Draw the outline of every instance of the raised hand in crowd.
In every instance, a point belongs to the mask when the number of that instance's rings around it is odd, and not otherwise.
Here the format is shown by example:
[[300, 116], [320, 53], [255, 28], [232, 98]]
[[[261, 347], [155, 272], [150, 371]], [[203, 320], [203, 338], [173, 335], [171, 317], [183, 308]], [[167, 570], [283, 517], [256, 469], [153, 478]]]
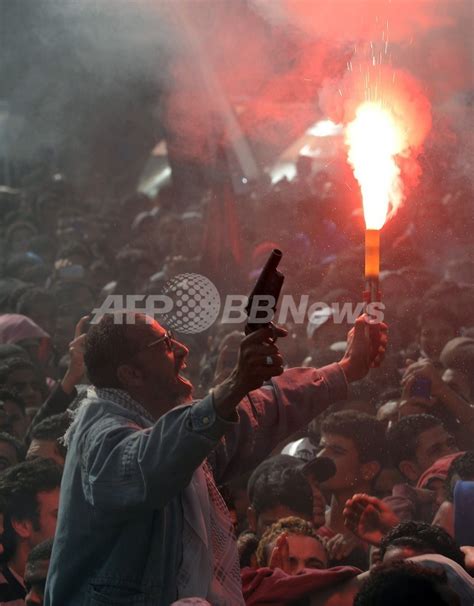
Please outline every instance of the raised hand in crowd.
[[401, 381], [402, 391], [400, 399], [397, 405], [397, 413], [398, 418], [415, 414], [430, 413], [430, 408], [436, 403], [435, 399], [431, 397], [431, 392], [428, 397], [419, 394], [415, 395], [413, 393], [413, 388], [416, 378], [413, 374], [408, 378], [405, 374]]
[[417, 361], [407, 359], [406, 363], [407, 365], [402, 380], [402, 386], [412, 386], [415, 379], [422, 377], [426, 379], [430, 382], [430, 390], [433, 397], [440, 395], [446, 385], [442, 380], [440, 373], [431, 360], [427, 358], [422, 358]]
[[289, 553], [289, 547], [287, 538], [289, 533], [282, 533], [277, 539], [274, 547], [271, 554], [269, 562], [269, 567], [272, 569], [279, 568], [288, 574], [291, 574], [291, 569]]
[[375, 545], [379, 545], [383, 537], [388, 531], [399, 523], [399, 519], [389, 506], [376, 497], [371, 496], [364, 494], [355, 494], [352, 498], [347, 501], [343, 514], [345, 519], [345, 525], [349, 529], [358, 537], [369, 544]]
[[69, 345], [69, 361], [68, 368], [60, 384], [54, 389], [35, 415], [33, 419], [28, 433], [31, 434], [33, 427], [39, 424], [42, 420], [55, 414], [59, 414], [64, 412], [75, 398], [77, 394], [75, 387], [80, 383], [84, 376], [85, 371], [84, 358], [84, 351], [86, 335], [85, 330], [89, 318], [88, 314], [80, 319], [75, 328], [74, 338]]
[[[463, 397], [454, 391], [448, 384], [443, 381], [439, 371], [430, 359], [421, 359], [417, 361], [407, 360], [407, 367], [402, 379], [403, 393], [399, 408], [399, 412], [401, 416], [423, 412], [430, 412], [426, 409], [438, 403], [459, 422], [458, 442], [465, 448], [469, 449], [474, 431], [474, 407]], [[430, 397], [410, 396], [414, 383], [421, 378], [426, 381], [430, 392]]]

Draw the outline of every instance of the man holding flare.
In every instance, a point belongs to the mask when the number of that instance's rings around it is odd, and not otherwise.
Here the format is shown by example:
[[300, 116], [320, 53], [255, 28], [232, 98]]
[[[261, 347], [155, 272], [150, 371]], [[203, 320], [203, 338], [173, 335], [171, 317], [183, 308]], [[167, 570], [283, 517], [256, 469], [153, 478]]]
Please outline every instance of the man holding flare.
[[[372, 366], [378, 366], [384, 357], [387, 340], [385, 324], [369, 325], [370, 336], [366, 334], [367, 316], [359, 317], [349, 335], [347, 351], [339, 362], [320, 369], [304, 368], [283, 369], [284, 362], [274, 338], [287, 336], [285, 328], [262, 328], [241, 339], [238, 361], [230, 376], [199, 401], [191, 402], [192, 386], [181, 374], [189, 350], [156, 322], [136, 313], [133, 324], [117, 323], [110, 313], [90, 329], [86, 340], [85, 362], [93, 390], [79, 411], [68, 436], [68, 449], [63, 478], [58, 524], [45, 596], [45, 606], [115, 604], [150, 606], [170, 603], [179, 598], [201, 597], [216, 605], [243, 604], [236, 546], [227, 509], [216, 485], [225, 483], [257, 465], [284, 438], [299, 429], [334, 402], [347, 396], [347, 383], [363, 378]], [[379, 344], [375, 354], [370, 342], [376, 338]]]

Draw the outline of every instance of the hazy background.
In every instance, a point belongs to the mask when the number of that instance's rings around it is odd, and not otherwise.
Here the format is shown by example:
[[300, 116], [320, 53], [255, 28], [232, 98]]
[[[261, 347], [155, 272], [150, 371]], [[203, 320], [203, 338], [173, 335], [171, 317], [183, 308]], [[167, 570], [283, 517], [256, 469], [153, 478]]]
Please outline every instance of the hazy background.
[[457, 163], [460, 173], [470, 174], [469, 161], [473, 152], [472, 90], [474, 5], [471, 0], [213, 0], [1, 0], [0, 12], [0, 148], [19, 164], [37, 161], [39, 157], [83, 183], [105, 182], [113, 191], [132, 191], [154, 145], [165, 136], [175, 174], [179, 174], [181, 164], [215, 165], [224, 150], [245, 139], [256, 159], [257, 172], [316, 120], [329, 116], [343, 120], [352, 94], [348, 79], [353, 77], [349, 66], [370, 63], [372, 56], [381, 57], [387, 70], [404, 70], [431, 104], [432, 128], [427, 142], [458, 156]]

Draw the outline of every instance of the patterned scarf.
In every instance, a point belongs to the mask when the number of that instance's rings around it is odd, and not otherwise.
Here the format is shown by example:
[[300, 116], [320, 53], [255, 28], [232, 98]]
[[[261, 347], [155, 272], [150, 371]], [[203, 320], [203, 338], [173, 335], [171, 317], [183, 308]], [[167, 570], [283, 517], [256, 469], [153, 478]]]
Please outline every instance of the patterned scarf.
[[237, 551], [233, 528], [227, 507], [215, 484], [209, 465], [205, 463], [195, 471], [189, 486], [185, 489], [182, 500], [184, 521], [183, 532], [183, 558], [178, 577], [178, 594], [180, 598], [195, 596], [205, 596], [213, 606], [237, 606], [244, 605], [242, 593]]
[[[177, 576], [178, 598], [195, 597], [204, 597], [214, 606], [244, 606], [237, 550], [233, 527], [226, 504], [216, 486], [212, 472], [206, 461], [194, 473], [191, 481], [182, 493], [183, 521], [183, 535], [182, 539], [183, 555], [181, 565]], [[154, 425], [155, 420], [147, 410], [122, 390], [110, 388], [98, 388], [89, 392], [101, 399], [114, 402], [138, 414]]]

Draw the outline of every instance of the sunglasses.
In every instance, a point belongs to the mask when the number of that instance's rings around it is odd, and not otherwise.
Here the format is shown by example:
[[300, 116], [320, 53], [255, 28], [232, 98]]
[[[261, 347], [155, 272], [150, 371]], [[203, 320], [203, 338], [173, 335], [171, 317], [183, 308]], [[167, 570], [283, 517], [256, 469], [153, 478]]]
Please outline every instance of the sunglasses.
[[167, 330], [163, 336], [150, 343], [145, 347], [138, 351], [143, 351], [155, 346], [163, 342], [165, 343], [166, 347], [169, 352], [173, 351], [173, 347], [174, 335], [171, 330]]

